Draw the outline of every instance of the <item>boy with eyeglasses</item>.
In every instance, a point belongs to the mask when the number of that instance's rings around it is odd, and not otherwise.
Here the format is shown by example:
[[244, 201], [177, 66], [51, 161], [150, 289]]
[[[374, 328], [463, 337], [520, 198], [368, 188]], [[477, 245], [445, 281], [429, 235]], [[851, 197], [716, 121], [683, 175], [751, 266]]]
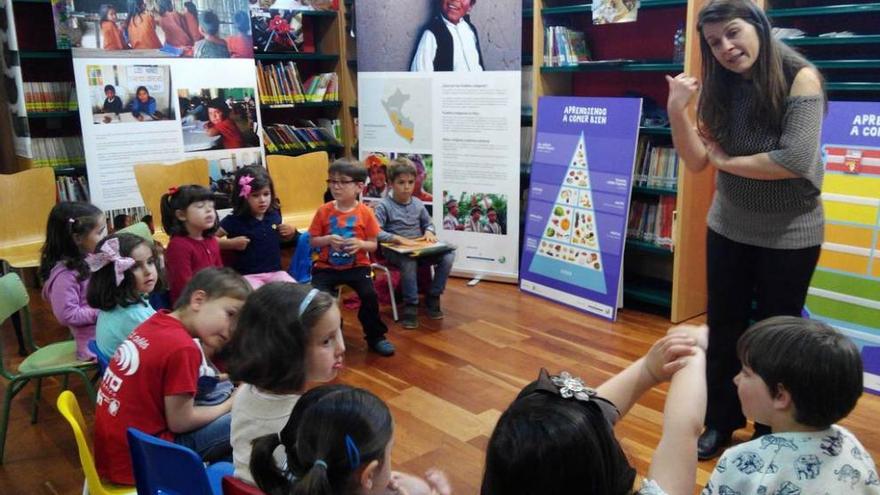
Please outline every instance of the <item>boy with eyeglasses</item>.
[[355, 290], [361, 302], [358, 315], [370, 350], [386, 357], [394, 354], [395, 349], [392, 343], [386, 339], [387, 328], [379, 316], [378, 297], [372, 281], [369, 253], [376, 251], [380, 228], [372, 210], [357, 200], [364, 188], [367, 176], [366, 168], [356, 161], [340, 158], [332, 163], [328, 172], [328, 184], [333, 200], [323, 205], [317, 210], [309, 229], [311, 247], [321, 248], [313, 267], [311, 283], [318, 289], [334, 294], [337, 286], [346, 285]]

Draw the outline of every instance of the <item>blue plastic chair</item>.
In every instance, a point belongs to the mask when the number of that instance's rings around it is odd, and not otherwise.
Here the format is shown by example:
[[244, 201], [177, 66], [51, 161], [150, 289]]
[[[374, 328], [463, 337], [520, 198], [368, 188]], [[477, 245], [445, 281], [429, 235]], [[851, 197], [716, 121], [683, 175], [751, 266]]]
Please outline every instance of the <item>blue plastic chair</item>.
[[233, 475], [234, 466], [228, 462], [214, 463], [206, 469], [198, 454], [187, 448], [144, 433], [134, 428], [127, 428], [127, 435], [138, 495], [222, 495], [222, 478], [227, 475]]
[[103, 375], [106, 369], [108, 368], [110, 359], [102, 353], [99, 349], [95, 340], [89, 340], [87, 345], [89, 350], [96, 356], [100, 374]]

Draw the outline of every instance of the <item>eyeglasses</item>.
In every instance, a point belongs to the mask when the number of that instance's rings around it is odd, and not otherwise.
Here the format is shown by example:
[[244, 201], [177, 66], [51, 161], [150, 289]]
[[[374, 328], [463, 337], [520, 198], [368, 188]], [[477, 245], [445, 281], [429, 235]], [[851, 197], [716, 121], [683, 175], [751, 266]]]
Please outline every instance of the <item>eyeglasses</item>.
[[350, 180], [327, 180], [326, 183], [330, 186], [343, 186], [357, 182], [358, 181]]

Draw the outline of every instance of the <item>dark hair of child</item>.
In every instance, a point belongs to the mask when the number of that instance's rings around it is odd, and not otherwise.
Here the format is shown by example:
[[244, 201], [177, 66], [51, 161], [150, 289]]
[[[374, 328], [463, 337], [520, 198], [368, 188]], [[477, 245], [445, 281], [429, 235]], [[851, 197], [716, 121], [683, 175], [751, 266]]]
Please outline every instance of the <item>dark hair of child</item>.
[[125, 28], [127, 29], [130, 24], [136, 21], [140, 14], [143, 13], [146, 7], [144, 0], [128, 0], [127, 5], [127, 17], [125, 21]]
[[149, 90], [145, 87], [147, 86], [138, 86], [135, 93], [136, 97], [139, 97], [140, 92], [142, 91], [146, 93], [149, 98], [150, 94], [149, 96]]
[[211, 10], [207, 10], [202, 12], [199, 20], [201, 28], [209, 35], [216, 36], [219, 31], [220, 23], [219, 17]]
[[[125, 307], [140, 303], [147, 305], [141, 294], [137, 292], [135, 277], [131, 270], [125, 270], [122, 282], [117, 286], [116, 281], [115, 267], [113, 263], [109, 263], [92, 274], [89, 282], [87, 294], [87, 303], [93, 308], [105, 311], [109, 311], [118, 306]], [[150, 248], [153, 260], [157, 267], [158, 279], [154, 290], [162, 290], [164, 285], [162, 273], [158, 260], [158, 249], [154, 244], [139, 236], [127, 233], [121, 233], [108, 236], [98, 243], [95, 252], [99, 252], [102, 246], [110, 239], [117, 238], [119, 243], [119, 255], [123, 257], [130, 257], [133, 250], [143, 244]]]
[[[357, 493], [359, 484], [357, 473], [373, 461], [383, 462], [386, 448], [393, 433], [393, 422], [389, 409], [382, 400], [367, 390], [341, 385], [325, 385], [310, 390], [298, 400], [284, 429], [278, 434], [266, 435], [255, 440], [250, 461], [251, 472], [259, 488], [269, 495], [345, 495]], [[279, 470], [273, 458], [273, 451], [283, 443], [287, 456], [288, 466], [286, 471]], [[291, 475], [295, 480], [291, 486]]]
[[487, 214], [491, 212], [493, 212], [497, 213], [497, 212], [494, 207], [489, 207], [486, 211]]
[[240, 182], [242, 177], [251, 177], [252, 181], [248, 184], [251, 192], [256, 192], [269, 187], [272, 198], [269, 211], [278, 211], [280, 208], [280, 204], [275, 192], [274, 185], [272, 180], [265, 168], [259, 165], [250, 165], [240, 168], [235, 174], [234, 179], [232, 196], [233, 214], [238, 216], [251, 215], [251, 211], [246, 196], [241, 195], [242, 186]]
[[113, 91], [114, 93], [114, 95], [116, 91], [114, 86], [110, 84], [106, 84], [108, 85], [105, 85], [104, 90], [105, 94], [108, 91]]
[[417, 171], [415, 166], [409, 158], [399, 157], [391, 161], [387, 169], [387, 173], [388, 181], [392, 183], [396, 180], [396, 178], [402, 175], [410, 175], [415, 179], [417, 176]]
[[42, 280], [47, 280], [52, 269], [59, 261], [64, 263], [64, 267], [77, 271], [79, 280], [86, 280], [90, 274], [89, 269], [84, 259], [86, 254], [81, 251], [75, 240], [74, 236], [85, 236], [97, 226], [103, 213], [100, 209], [91, 204], [83, 202], [60, 202], [53, 207], [48, 217], [46, 229], [46, 239], [41, 251], [39, 274]]
[[251, 22], [250, 17], [246, 12], [240, 10], [235, 13], [233, 17], [233, 21], [238, 31], [243, 34], [247, 34], [250, 29]]
[[[184, 212], [191, 204], [204, 201], [213, 201], [213, 197], [211, 192], [208, 188], [198, 185], [185, 185], [177, 188], [173, 188], [167, 193], [162, 195], [160, 202], [163, 228], [169, 236], [189, 234], [183, 221], [176, 216], [178, 211]], [[212, 235], [219, 227], [219, 222], [215, 221], [214, 226], [204, 231], [202, 235]]]
[[498, 495], [514, 493], [521, 495], [559, 495], [575, 493], [613, 495], [631, 494], [636, 472], [630, 465], [597, 401], [584, 402], [573, 398], [568, 399], [538, 388], [536, 381], [524, 388], [500, 418], [489, 441], [481, 491], [481, 495]]
[[205, 292], [207, 300], [212, 300], [224, 297], [245, 301], [251, 292], [251, 287], [243, 277], [231, 268], [208, 267], [197, 272], [187, 284], [174, 305], [174, 310], [178, 310], [187, 306], [196, 290]]
[[125, 223], [128, 221], [129, 217], [127, 214], [119, 214], [113, 217], [113, 228], [116, 230], [126, 227]]
[[232, 380], [246, 382], [260, 389], [280, 394], [300, 392], [305, 386], [307, 369], [306, 354], [312, 329], [317, 322], [335, 303], [333, 297], [324, 292], [316, 292], [300, 316], [299, 308], [312, 288], [311, 286], [282, 282], [265, 284], [249, 296], [239, 315], [235, 333], [225, 348], [227, 370]]
[[340, 175], [349, 177], [356, 182], [364, 183], [367, 179], [367, 170], [361, 163], [355, 160], [347, 158], [341, 158], [334, 161], [330, 166], [328, 170], [328, 175]]
[[848, 415], [855, 406], [863, 391], [863, 365], [858, 348], [851, 340], [830, 326], [820, 321], [790, 316], [777, 316], [755, 323], [740, 338], [737, 345], [737, 354], [743, 366], [747, 366], [765, 382], [771, 396], [775, 396], [782, 387], [790, 393], [795, 409], [794, 420], [801, 424], [820, 429], [825, 429]]
[[208, 108], [212, 108], [221, 111], [222, 115], [224, 119], [228, 118], [230, 113], [230, 108], [223, 99], [218, 97], [210, 100], [207, 105]]
[[183, 4], [183, 5], [186, 10], [191, 14], [197, 17], [198, 19], [198, 11], [196, 6], [192, 1], [188, 1]]
[[160, 0], [158, 3], [159, 9], [159, 13], [163, 15], [168, 12], [173, 12], [174, 10], [171, 0]]
[[[99, 9], [99, 17], [101, 22], [110, 21], [108, 17], [111, 11], [116, 11], [116, 6], [109, 4], [102, 4]], [[104, 90], [113, 89], [112, 85], [106, 85]]]

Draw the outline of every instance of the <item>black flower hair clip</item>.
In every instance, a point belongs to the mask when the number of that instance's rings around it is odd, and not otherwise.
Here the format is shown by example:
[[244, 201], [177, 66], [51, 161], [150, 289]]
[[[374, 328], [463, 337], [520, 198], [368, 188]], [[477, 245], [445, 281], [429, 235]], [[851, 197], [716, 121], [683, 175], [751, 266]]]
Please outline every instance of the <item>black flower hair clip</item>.
[[593, 397], [597, 396], [597, 391], [586, 385], [581, 378], [572, 375], [566, 371], [562, 371], [559, 375], [550, 375], [546, 369], [542, 368], [536, 383], [536, 390], [540, 390], [552, 393], [566, 399], [574, 399], [585, 402], [590, 402]]

